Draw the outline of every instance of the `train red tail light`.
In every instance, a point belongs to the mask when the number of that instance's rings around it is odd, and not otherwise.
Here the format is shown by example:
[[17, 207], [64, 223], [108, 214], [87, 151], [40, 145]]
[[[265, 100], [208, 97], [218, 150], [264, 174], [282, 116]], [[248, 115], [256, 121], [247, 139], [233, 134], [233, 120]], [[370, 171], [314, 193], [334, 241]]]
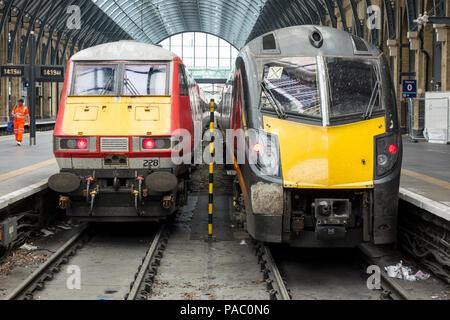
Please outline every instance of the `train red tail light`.
[[256, 154], [260, 154], [261, 153], [263, 148], [261, 143], [257, 142], [258, 143], [254, 143], [252, 147], [252, 149]]
[[77, 148], [82, 150], [87, 149], [88, 145], [88, 143], [87, 139], [83, 139], [85, 138], [81, 139], [77, 139], [77, 144], [76, 142]]
[[145, 139], [142, 141], [142, 145], [143, 149], [153, 149], [155, 146], [155, 141], [152, 139]]
[[383, 136], [378, 137], [376, 141], [376, 161], [377, 165], [376, 170], [376, 177], [382, 177], [386, 175], [393, 170], [398, 160], [401, 155], [401, 142], [395, 134], [391, 133]]
[[397, 153], [398, 149], [396, 145], [394, 144], [390, 144], [388, 147], [388, 149], [389, 153], [393, 154]]

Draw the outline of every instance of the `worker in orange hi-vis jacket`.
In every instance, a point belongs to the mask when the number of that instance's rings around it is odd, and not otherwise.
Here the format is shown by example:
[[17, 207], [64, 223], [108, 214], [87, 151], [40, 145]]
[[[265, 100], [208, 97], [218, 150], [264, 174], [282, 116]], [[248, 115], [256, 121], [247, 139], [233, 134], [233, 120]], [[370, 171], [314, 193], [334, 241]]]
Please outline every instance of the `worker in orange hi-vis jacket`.
[[17, 104], [13, 109], [13, 110], [12, 114], [14, 118], [14, 131], [17, 144], [19, 146], [21, 145], [23, 138], [24, 131], [25, 121], [29, 124], [29, 115], [28, 108], [24, 105], [24, 101], [23, 99], [19, 99]]

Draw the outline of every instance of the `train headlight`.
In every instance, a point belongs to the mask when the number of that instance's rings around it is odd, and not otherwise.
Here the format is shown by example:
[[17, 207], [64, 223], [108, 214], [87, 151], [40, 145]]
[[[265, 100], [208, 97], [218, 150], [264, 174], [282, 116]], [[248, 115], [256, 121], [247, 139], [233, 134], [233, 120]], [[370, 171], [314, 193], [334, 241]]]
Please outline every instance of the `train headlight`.
[[377, 164], [381, 166], [385, 166], [388, 162], [388, 158], [385, 154], [381, 154], [377, 156]]
[[96, 152], [96, 137], [81, 137], [83, 138], [77, 137], [54, 137], [54, 147], [55, 151], [83, 151]]
[[168, 137], [133, 137], [133, 150], [136, 151], [160, 150], [170, 150], [172, 145], [172, 140]]
[[257, 132], [249, 132], [250, 145], [249, 156], [249, 162], [251, 165], [255, 165], [256, 168], [261, 175], [265, 175], [279, 177], [281, 173], [280, 166], [280, 160], [278, 142], [278, 137], [274, 135], [261, 131]]
[[152, 139], [143, 139], [142, 141], [142, 145], [143, 149], [153, 149], [155, 146], [155, 141]]
[[76, 144], [77, 148], [82, 150], [87, 149], [88, 145], [88, 143], [87, 139], [81, 138], [83, 139], [77, 139], [77, 140]]
[[376, 176], [379, 177], [383, 176], [389, 173], [395, 165], [399, 157], [399, 148], [401, 141], [398, 141], [397, 135], [393, 133], [387, 135], [379, 137], [376, 140]]

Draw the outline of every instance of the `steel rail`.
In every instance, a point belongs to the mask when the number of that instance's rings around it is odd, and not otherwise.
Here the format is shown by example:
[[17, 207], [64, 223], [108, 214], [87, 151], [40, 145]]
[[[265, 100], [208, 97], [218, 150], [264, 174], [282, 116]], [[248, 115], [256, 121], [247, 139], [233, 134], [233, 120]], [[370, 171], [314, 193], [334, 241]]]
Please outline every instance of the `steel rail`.
[[6, 297], [6, 300], [12, 300], [17, 299], [24, 294], [29, 287], [34, 283], [40, 279], [40, 277], [44, 276], [46, 271], [55, 263], [56, 263], [58, 259], [62, 258], [65, 253], [80, 239], [86, 230], [88, 226], [87, 224], [81, 226], [75, 235], [73, 236], [61, 247], [47, 260], [37, 269], [29, 276], [11, 293]]
[[291, 300], [291, 297], [279, 270], [269, 248], [260, 242], [255, 242], [256, 254], [258, 257], [258, 262], [261, 266], [261, 269], [264, 275], [265, 282], [267, 283], [267, 289], [269, 290], [270, 298], [278, 300]]
[[279, 299], [277, 300], [291, 300], [291, 298], [277, 266], [269, 249], [265, 246], [263, 246], [263, 249], [268, 267], [273, 276], [275, 283], [278, 288]]
[[[412, 300], [412, 298], [407, 291], [394, 281], [394, 279], [389, 277], [384, 269], [380, 268], [381, 284], [382, 289], [389, 292], [389, 289], [391, 289], [390, 296], [393, 300], [394, 298], [392, 294], [396, 295], [399, 299], [404, 300]], [[363, 246], [357, 246], [363, 255], [364, 260], [369, 264], [378, 266], [379, 264], [376, 259], [370, 256], [368, 249]]]
[[146, 274], [151, 261], [157, 251], [160, 240], [165, 229], [163, 224], [159, 229], [153, 240], [149, 249], [147, 252], [142, 264], [137, 275], [135, 280], [127, 297], [126, 296], [126, 300], [134, 300], [138, 294], [138, 291], [143, 281]]

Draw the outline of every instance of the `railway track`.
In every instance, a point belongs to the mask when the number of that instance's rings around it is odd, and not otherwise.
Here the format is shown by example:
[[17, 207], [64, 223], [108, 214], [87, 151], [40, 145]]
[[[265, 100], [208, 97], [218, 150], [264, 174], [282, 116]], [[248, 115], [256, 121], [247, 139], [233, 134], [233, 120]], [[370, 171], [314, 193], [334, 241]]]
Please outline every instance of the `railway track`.
[[275, 261], [269, 248], [262, 243], [258, 242], [255, 244], [256, 252], [258, 257], [258, 261], [261, 266], [261, 270], [263, 273], [265, 282], [266, 282], [270, 297], [271, 300], [291, 300], [291, 296], [286, 286], [286, 283], [283, 279]]
[[67, 241], [47, 260], [27, 278], [12, 292], [6, 297], [6, 300], [29, 300], [33, 299], [36, 292], [43, 289], [46, 281], [53, 279], [54, 275], [60, 271], [62, 265], [67, 263], [70, 257], [74, 255], [79, 248], [81, 248], [88, 238], [88, 225], [81, 225], [75, 235], [73, 236]]
[[[165, 224], [161, 225], [153, 234], [150, 243], [142, 256], [137, 258], [139, 262], [135, 264], [136, 268], [128, 267], [129, 272], [120, 277], [120, 281], [132, 280], [125, 285], [126, 294], [119, 296], [124, 290], [111, 290], [111, 283], [119, 280], [116, 276], [104, 277], [115, 268], [121, 269], [130, 264], [128, 259], [117, 257], [118, 265], [112, 265], [105, 269], [103, 273], [96, 275], [89, 265], [82, 265], [80, 270], [86, 270], [81, 278], [87, 278], [89, 282], [83, 281], [81, 286], [88, 294], [82, 298], [78, 292], [82, 290], [70, 291], [65, 285], [65, 276], [62, 271], [62, 267], [75, 259], [87, 261], [92, 260], [90, 255], [94, 254], [98, 247], [92, 239], [97, 235], [88, 224], [81, 226], [73, 236], [68, 240], [47, 260], [7, 296], [6, 300], [26, 300], [39, 299], [41, 295], [45, 299], [99, 299], [100, 292], [111, 293], [118, 293], [112, 298], [126, 300], [145, 299], [145, 295], [151, 293], [151, 286], [168, 239], [169, 235]], [[97, 278], [106, 278], [102, 286], [95, 282]], [[95, 287], [95, 294], [84, 288], [90, 286]], [[93, 273], [87, 276], [85, 272]], [[73, 298], [69, 295], [73, 293]]]

